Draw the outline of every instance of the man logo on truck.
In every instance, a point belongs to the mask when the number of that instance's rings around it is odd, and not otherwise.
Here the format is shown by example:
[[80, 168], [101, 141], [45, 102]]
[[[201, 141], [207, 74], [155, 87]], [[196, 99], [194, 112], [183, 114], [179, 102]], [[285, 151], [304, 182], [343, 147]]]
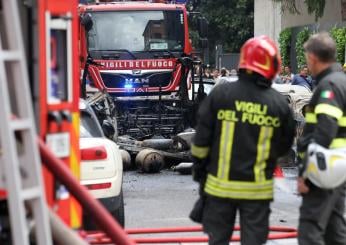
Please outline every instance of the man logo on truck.
[[125, 84], [134, 84], [132, 83], [139, 84], [149, 84], [149, 79], [147, 78], [126, 78], [125, 80]]

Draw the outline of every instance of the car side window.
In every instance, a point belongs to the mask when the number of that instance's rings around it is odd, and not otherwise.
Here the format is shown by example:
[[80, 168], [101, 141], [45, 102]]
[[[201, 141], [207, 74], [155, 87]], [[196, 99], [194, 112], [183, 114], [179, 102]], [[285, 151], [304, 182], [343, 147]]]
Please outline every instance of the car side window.
[[91, 114], [85, 111], [81, 111], [80, 116], [81, 114], [80, 132], [80, 136], [81, 138], [90, 137], [103, 137], [102, 131], [100, 129], [99, 122], [93, 118]]

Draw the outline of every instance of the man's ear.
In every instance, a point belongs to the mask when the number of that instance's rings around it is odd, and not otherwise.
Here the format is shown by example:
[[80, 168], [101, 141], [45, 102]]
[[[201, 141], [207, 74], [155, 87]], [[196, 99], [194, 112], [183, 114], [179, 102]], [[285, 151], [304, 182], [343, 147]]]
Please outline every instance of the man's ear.
[[311, 63], [314, 64], [318, 61], [318, 58], [316, 57], [317, 56], [311, 53], [306, 54], [308, 55], [308, 59], [309, 58]]

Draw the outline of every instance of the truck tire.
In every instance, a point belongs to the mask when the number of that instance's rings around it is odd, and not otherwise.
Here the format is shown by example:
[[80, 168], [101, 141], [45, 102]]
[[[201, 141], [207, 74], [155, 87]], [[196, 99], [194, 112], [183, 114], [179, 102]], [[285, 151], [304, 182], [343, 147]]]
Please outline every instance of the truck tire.
[[157, 173], [161, 171], [164, 166], [164, 157], [157, 150], [147, 148], [142, 150], [137, 154], [135, 161], [137, 168], [138, 166], [139, 171], [146, 173]]
[[126, 170], [124, 171], [131, 169], [132, 165], [132, 161], [131, 156], [128, 151], [121, 149], [120, 148], [120, 153], [122, 158], [123, 164], [123, 170]]

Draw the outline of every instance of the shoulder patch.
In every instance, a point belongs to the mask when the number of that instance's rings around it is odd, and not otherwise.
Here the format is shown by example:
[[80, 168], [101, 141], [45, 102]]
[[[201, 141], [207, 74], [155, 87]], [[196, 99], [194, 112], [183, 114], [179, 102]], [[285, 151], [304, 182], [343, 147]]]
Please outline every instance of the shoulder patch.
[[334, 97], [334, 92], [330, 90], [323, 90], [321, 93], [321, 98], [329, 99], [333, 99]]

